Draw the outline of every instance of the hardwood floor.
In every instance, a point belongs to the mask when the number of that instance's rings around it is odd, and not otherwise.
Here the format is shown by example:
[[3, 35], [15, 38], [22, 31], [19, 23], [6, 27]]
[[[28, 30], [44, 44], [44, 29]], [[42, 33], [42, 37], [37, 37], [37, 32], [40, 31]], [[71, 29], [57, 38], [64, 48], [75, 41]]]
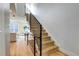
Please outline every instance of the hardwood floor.
[[27, 47], [27, 44], [25, 40], [21, 38], [19, 40], [18, 38], [16, 42], [11, 42], [10, 47], [10, 55], [13, 56], [33, 56], [32, 52], [29, 45]]
[[[11, 42], [10, 47], [10, 56], [33, 56], [33, 50], [32, 52], [33, 47], [32, 49], [30, 45], [27, 45], [27, 41], [23, 40], [25, 39], [21, 37], [22, 38], [17, 38], [16, 42]], [[47, 55], [48, 56], [68, 56], [65, 54], [60, 51], [55, 51], [53, 52], [52, 50], [48, 52]], [[28, 42], [33, 45], [33, 43], [31, 42], [32, 43]]]

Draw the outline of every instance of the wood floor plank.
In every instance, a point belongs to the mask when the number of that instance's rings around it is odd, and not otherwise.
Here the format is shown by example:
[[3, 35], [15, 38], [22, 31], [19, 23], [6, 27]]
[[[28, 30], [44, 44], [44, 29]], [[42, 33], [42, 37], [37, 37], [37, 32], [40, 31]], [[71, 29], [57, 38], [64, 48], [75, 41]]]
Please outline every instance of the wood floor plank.
[[27, 42], [23, 40], [18, 40], [15, 42], [11, 42], [10, 47], [10, 55], [13, 56], [33, 56], [33, 54], [31, 50], [29, 44], [27, 47]]

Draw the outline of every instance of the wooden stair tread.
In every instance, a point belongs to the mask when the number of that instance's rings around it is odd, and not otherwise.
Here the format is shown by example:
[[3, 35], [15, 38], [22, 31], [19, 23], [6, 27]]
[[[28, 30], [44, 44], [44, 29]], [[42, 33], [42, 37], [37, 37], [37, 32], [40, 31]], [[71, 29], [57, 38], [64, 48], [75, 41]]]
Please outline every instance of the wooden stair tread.
[[42, 39], [44, 37], [48, 37], [48, 35], [42, 35]]
[[45, 37], [41, 37], [44, 38], [50, 38], [50, 36], [43, 36]]
[[[47, 55], [47, 56], [65, 56], [65, 54], [59, 51], [59, 47], [54, 44], [54, 41], [51, 40], [51, 37], [48, 34], [44, 28], [42, 28], [42, 55], [44, 54], [44, 55]], [[32, 31], [35, 31], [37, 33], [38, 36], [40, 32], [40, 29], [38, 27], [33, 25], [33, 26], [31, 27], [32, 28]], [[38, 52], [37, 55], [39, 55], [40, 52], [38, 48]], [[34, 45], [32, 45], [32, 43], [30, 43], [31, 45], [34, 46]], [[40, 40], [37, 41], [40, 42]], [[40, 39], [38, 38], [38, 39]], [[33, 42], [33, 40], [32, 41]], [[38, 33], [37, 32], [38, 32]]]
[[[31, 29], [34, 30], [41, 30], [37, 28], [36, 28]], [[45, 29], [41, 29], [43, 30], [45, 31]]]
[[[38, 28], [38, 26], [31, 26], [31, 28]], [[43, 26], [42, 29], [44, 29]]]
[[45, 32], [41, 33], [44, 35], [45, 34], [49, 34]]
[[50, 41], [50, 39], [42, 39], [42, 42], [46, 41]]
[[53, 47], [53, 45], [42, 49], [42, 53], [45, 53], [51, 50], [53, 50], [57, 48], [58, 48], [58, 47], [54, 45]]
[[48, 55], [51, 56], [66, 56], [63, 52], [59, 51], [56, 51], [52, 53], [51, 51]]
[[46, 48], [50, 46], [50, 47], [54, 45], [54, 42], [50, 42], [52, 43], [49, 43], [42, 45], [42, 48]]
[[42, 41], [48, 41], [52, 38], [48, 37], [44, 37], [43, 36]]
[[53, 43], [54, 41], [49, 40], [47, 41], [43, 41], [42, 44]]

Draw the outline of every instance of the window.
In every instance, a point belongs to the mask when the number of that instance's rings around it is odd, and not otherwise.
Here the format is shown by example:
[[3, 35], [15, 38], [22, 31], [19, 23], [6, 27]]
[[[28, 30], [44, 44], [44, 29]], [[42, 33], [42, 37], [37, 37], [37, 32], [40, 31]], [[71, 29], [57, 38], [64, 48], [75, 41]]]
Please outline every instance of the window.
[[10, 21], [10, 31], [11, 33], [15, 33], [18, 32], [18, 23], [15, 21]]

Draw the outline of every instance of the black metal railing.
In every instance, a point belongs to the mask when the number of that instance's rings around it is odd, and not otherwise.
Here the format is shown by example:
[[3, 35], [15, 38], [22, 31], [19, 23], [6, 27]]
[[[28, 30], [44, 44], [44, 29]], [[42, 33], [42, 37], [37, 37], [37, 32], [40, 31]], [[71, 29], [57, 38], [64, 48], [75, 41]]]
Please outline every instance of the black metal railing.
[[[36, 52], [36, 46], [35, 45], [37, 44], [39, 52], [38, 54], [41, 56], [42, 56], [42, 26], [39, 22], [34, 16], [34, 14], [33, 16], [30, 12], [30, 29], [33, 34], [35, 34], [34, 37], [35, 35], [34, 40], [34, 55], [37, 55], [35, 54]], [[38, 39], [38, 37], [39, 37], [39, 38]]]
[[40, 23], [40, 56], [42, 56], [42, 25]]
[[33, 33], [34, 39], [34, 56], [36, 56], [36, 44], [37, 44], [39, 52], [38, 54], [41, 56], [42, 56], [42, 25], [40, 23], [32, 13], [30, 12], [31, 13], [27, 14], [27, 19], [29, 23], [30, 27], [30, 31]]
[[36, 37], [34, 33], [34, 56], [36, 56], [36, 44], [35, 46], [36, 42]]

